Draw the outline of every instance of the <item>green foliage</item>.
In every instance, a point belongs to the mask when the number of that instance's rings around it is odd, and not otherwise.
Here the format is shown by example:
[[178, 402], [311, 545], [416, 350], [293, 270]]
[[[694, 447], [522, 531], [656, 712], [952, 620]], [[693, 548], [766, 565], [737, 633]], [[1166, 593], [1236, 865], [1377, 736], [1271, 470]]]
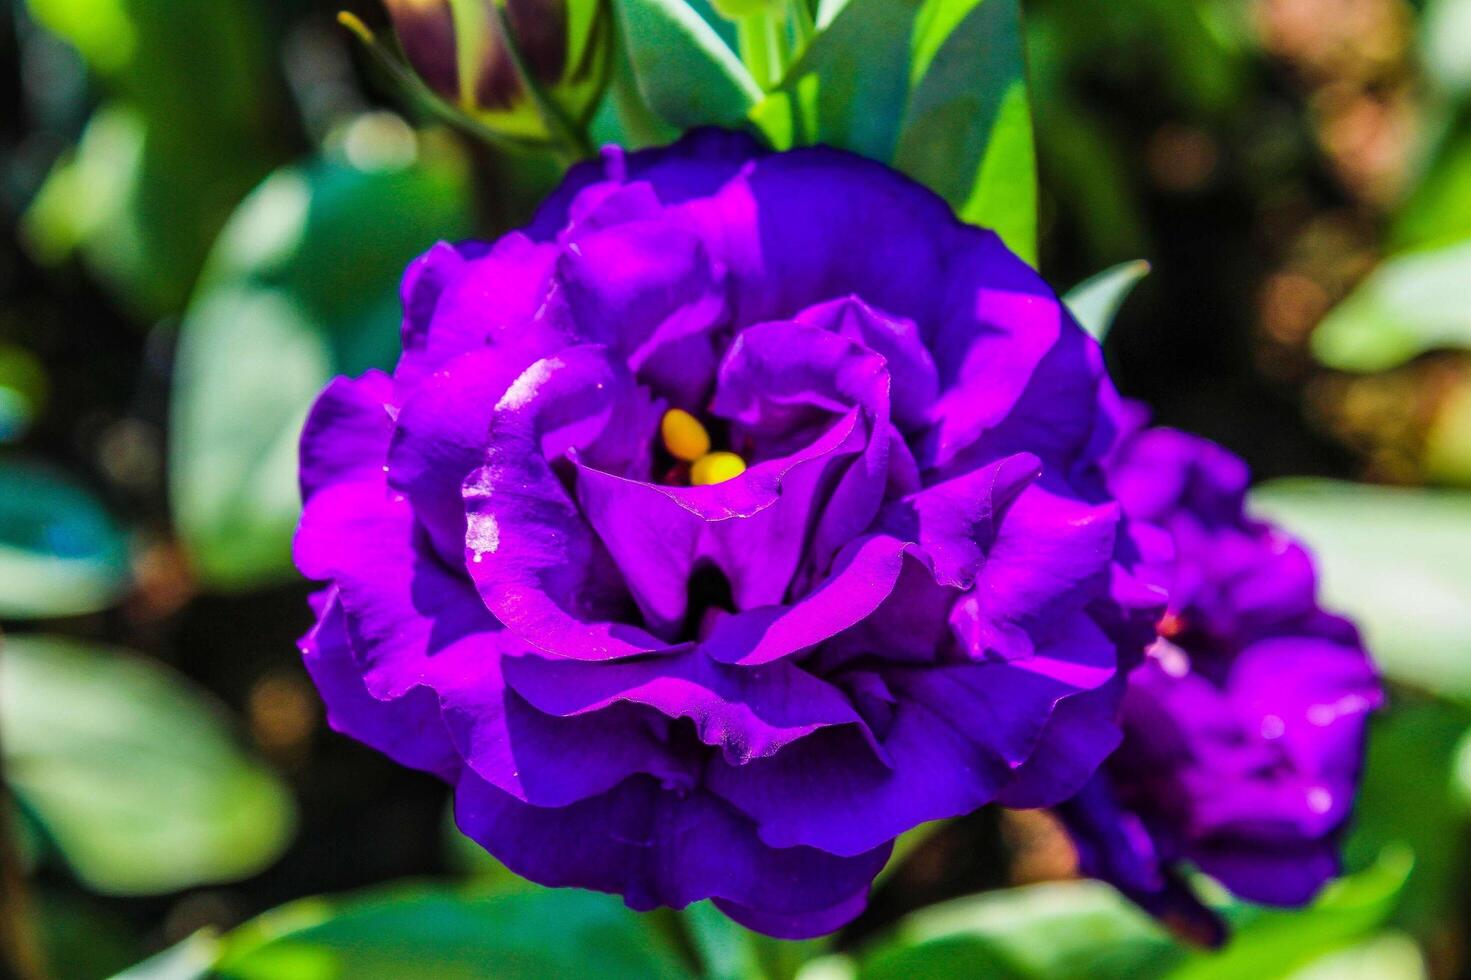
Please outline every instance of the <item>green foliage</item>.
[[1150, 975], [1161, 975], [1157, 968], [1178, 959], [1183, 953], [1160, 927], [1108, 886], [1098, 882], [1078, 881], [1029, 886], [959, 899], [924, 909], [904, 919], [894, 933], [863, 953], [859, 963], [858, 980], [933, 980], [962, 976], [982, 976], [1008, 980], [1015, 978], [1132, 977], [1151, 965]]
[[244, 877], [261, 869], [278, 855], [293, 832], [294, 812], [288, 791], [269, 770], [240, 750], [215, 706], [166, 667], [124, 652], [48, 637], [12, 636], [4, 640], [4, 684], [0, 686], [0, 737], [7, 783], [75, 874], [93, 890], [115, 894], [153, 894]]
[[1283, 977], [1323, 956], [1375, 933], [1394, 909], [1411, 869], [1408, 849], [1391, 849], [1365, 871], [1334, 883], [1306, 910], [1290, 911], [1226, 902], [1219, 908], [1232, 924], [1233, 941], [1220, 952], [1185, 946], [1109, 886], [1093, 881], [1061, 882], [1023, 887], [960, 899], [923, 909], [905, 918], [893, 932], [860, 953], [857, 980], [924, 980], [979, 975], [1004, 980], [1093, 980], [1154, 977], [1190, 980]]
[[1388, 848], [1407, 848], [1415, 854], [1415, 865], [1393, 921], [1430, 943], [1460, 919], [1465, 908], [1464, 868], [1471, 853], [1468, 812], [1455, 780], [1458, 752], [1471, 725], [1471, 710], [1399, 690], [1392, 692], [1389, 709], [1377, 715], [1371, 725], [1365, 772], [1345, 855], [1348, 867], [1365, 867]]
[[1467, 300], [1467, 285], [1471, 280], [1471, 239], [1465, 239], [1442, 247], [1403, 254], [1385, 261], [1321, 322], [1312, 338], [1314, 354], [1327, 366], [1344, 370], [1366, 372], [1390, 369], [1432, 348], [1471, 348], [1471, 304]]
[[921, 8], [912, 44], [911, 86], [893, 162], [896, 167], [940, 193], [966, 222], [995, 229], [1012, 249], [1035, 265], [1037, 258], [1036, 167], [1019, 10], [1016, 0], [929, 0]]
[[469, 891], [428, 887], [398, 887], [342, 899], [310, 898], [273, 911], [227, 936], [211, 975], [226, 980], [332, 980], [349, 977], [364, 980], [447, 980], [495, 976], [499, 980], [599, 977], [656, 980], [688, 976], [674, 956], [657, 941], [647, 922], [623, 907], [615, 897], [570, 890], [488, 895]]
[[1193, 951], [1187, 960], [1168, 974], [1174, 980], [1235, 980], [1242, 977], [1262, 978], [1285, 977], [1321, 957], [1375, 932], [1393, 912], [1411, 872], [1413, 857], [1408, 848], [1389, 848], [1367, 869], [1330, 883], [1309, 908], [1300, 911], [1276, 909], [1233, 903], [1224, 910], [1233, 930], [1232, 940], [1218, 952]]
[[1268, 483], [1253, 494], [1254, 511], [1281, 524], [1306, 541], [1316, 557], [1326, 606], [1352, 616], [1359, 625], [1379, 666], [1392, 677], [1456, 699], [1471, 700], [1471, 562], [1471, 496], [1459, 493], [1359, 485], [1325, 480], [1293, 480]]
[[[331, 152], [307, 163], [277, 172], [245, 200], [221, 235], [183, 325], [173, 390], [170, 480], [176, 522], [206, 584], [223, 588], [247, 587], [288, 573], [289, 542], [299, 511], [296, 484], [296, 445], [305, 412], [332, 375], [390, 366], [398, 346], [398, 280], [406, 263], [438, 240], [468, 235], [470, 211], [468, 176], [463, 158], [437, 139], [420, 139], [380, 117], [364, 117], [351, 126], [389, 126], [384, 134], [356, 133], [370, 146], [381, 144], [379, 166]], [[354, 147], [355, 134], [349, 130], [344, 144]]]
[[128, 550], [123, 531], [87, 489], [49, 468], [13, 460], [0, 460], [0, 617], [13, 619], [65, 616], [97, 611], [111, 605], [121, 592], [128, 574]]
[[23, 233], [40, 260], [55, 263], [79, 252], [97, 275], [142, 319], [178, 310], [191, 288], [212, 238], [242, 194], [268, 170], [278, 151], [262, 108], [276, 97], [257, 8], [245, 0], [27, 0], [36, 20], [76, 47], [111, 99], [93, 119], [76, 150], [59, 162], [25, 218]]
[[[631, 69], [644, 104], [669, 126], [737, 125], [748, 119], [777, 148], [826, 143], [890, 164], [940, 193], [965, 221], [996, 229], [1015, 251], [1036, 262], [1036, 170], [1017, 0], [840, 0], [820, 5], [815, 23], [803, 0], [765, 6], [739, 17], [739, 58], [706, 6], [683, 0], [616, 0]], [[630, 101], [614, 75], [613, 97], [626, 107]], [[603, 132], [618, 133], [605, 113]]]
[[1132, 290], [1150, 271], [1149, 264], [1141, 259], [1118, 265], [1097, 274], [1077, 285], [1064, 296], [1064, 302], [1083, 328], [1100, 343], [1105, 339], [1122, 304]]
[[738, 125], [761, 97], [761, 90], [744, 66], [716, 32], [685, 0], [614, 0], [637, 86], [649, 106], [669, 124], [682, 129], [700, 125]]

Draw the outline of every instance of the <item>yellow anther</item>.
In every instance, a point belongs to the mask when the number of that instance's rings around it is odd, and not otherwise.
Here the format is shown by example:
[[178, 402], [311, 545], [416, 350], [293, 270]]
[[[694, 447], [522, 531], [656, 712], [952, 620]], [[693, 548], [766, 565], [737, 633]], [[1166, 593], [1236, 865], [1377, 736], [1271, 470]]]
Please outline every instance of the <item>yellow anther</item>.
[[709, 453], [711, 445], [710, 438], [702, 423], [688, 412], [675, 408], [666, 412], [661, 423], [661, 434], [664, 445], [671, 455], [686, 462], [694, 463]]
[[721, 451], [707, 454], [693, 463], [690, 472], [691, 485], [699, 486], [723, 483], [740, 475], [746, 470], [745, 461], [735, 453]]

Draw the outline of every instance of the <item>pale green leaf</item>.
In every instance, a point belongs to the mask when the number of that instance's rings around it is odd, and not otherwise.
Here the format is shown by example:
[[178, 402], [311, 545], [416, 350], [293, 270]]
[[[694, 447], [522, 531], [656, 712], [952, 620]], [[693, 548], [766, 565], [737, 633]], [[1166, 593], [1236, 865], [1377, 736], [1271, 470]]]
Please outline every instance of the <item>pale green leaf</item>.
[[1080, 283], [1065, 295], [1064, 302], [1086, 332], [1100, 342], [1105, 339], [1121, 306], [1132, 290], [1150, 271], [1149, 263], [1141, 259], [1118, 265], [1099, 273]]
[[1443, 247], [1403, 254], [1386, 260], [1322, 321], [1312, 336], [1312, 351], [1327, 366], [1343, 370], [1365, 372], [1388, 370], [1430, 349], [1471, 347], [1471, 240], [1463, 240]]
[[240, 749], [216, 705], [162, 665], [122, 651], [48, 637], [9, 636], [0, 652], [0, 736], [7, 782], [76, 875], [94, 890], [114, 894], [166, 893], [201, 884], [234, 880], [253, 874], [274, 860], [288, 841], [294, 827], [294, 808], [286, 789], [268, 769]]
[[1321, 574], [1322, 598], [1328, 608], [1347, 614], [1357, 622], [1377, 663], [1390, 676], [1448, 696], [1471, 700], [1471, 548], [1471, 493], [1367, 486], [1326, 480], [1290, 480], [1267, 483], [1251, 496], [1255, 513], [1276, 521], [1309, 544]]

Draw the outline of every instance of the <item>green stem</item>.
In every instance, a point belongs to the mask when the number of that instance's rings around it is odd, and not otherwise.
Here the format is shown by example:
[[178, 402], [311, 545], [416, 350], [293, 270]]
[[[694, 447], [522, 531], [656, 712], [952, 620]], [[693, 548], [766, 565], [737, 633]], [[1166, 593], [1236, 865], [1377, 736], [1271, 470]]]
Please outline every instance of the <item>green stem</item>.
[[431, 91], [402, 61], [389, 52], [373, 32], [355, 16], [346, 11], [338, 14], [339, 22], [358, 37], [373, 60], [401, 90], [404, 97], [424, 113], [463, 131], [468, 135], [500, 149], [512, 152], [533, 152], [546, 149], [546, 144], [516, 139], [491, 129]]
[[807, 0], [789, 0], [789, 7], [791, 14], [796, 43], [794, 53], [795, 57], [799, 57], [816, 35], [816, 28], [812, 12]]
[[772, 73], [769, 57], [770, 53], [766, 38], [765, 23], [769, 18], [765, 13], [758, 13], [741, 17], [736, 23], [738, 52], [757, 84], [763, 89], [769, 89]]

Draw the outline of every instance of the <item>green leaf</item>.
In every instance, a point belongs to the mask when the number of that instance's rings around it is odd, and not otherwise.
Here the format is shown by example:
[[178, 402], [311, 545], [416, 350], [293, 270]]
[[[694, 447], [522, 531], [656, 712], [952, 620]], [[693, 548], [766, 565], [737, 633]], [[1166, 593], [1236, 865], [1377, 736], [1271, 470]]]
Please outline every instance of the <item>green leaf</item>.
[[220, 237], [182, 328], [173, 393], [170, 483], [176, 523], [205, 583], [222, 588], [248, 587], [284, 574], [289, 568], [289, 540], [299, 512], [296, 484], [296, 443], [307, 408], [330, 376], [390, 365], [399, 345], [397, 285], [407, 262], [437, 241], [468, 235], [471, 210], [465, 161], [446, 143], [418, 140], [419, 163], [406, 166], [400, 161], [369, 170], [332, 155], [277, 172], [245, 200]]
[[210, 969], [220, 954], [222, 942], [212, 930], [201, 930], [176, 945], [153, 956], [116, 975], [112, 980], [203, 980], [210, 976]]
[[965, 976], [1008, 978], [1129, 977], [1159, 974], [1160, 970], [1183, 954], [1160, 927], [1108, 885], [1088, 880], [1027, 886], [973, 896], [936, 905], [910, 915], [887, 937], [863, 952], [859, 965], [859, 980], [900, 980]]
[[888, 164], [893, 158], [910, 86], [910, 45], [923, 0], [848, 0], [835, 12], [825, 8], [819, 15], [821, 31], [790, 70], [781, 88], [756, 110], [756, 117], [778, 148], [819, 143], [839, 147]]
[[1390, 230], [1388, 246], [1395, 253], [1454, 244], [1471, 238], [1471, 158], [1471, 104], [1461, 109], [1458, 119], [1450, 124], [1447, 132], [1407, 198], [1399, 207]]
[[1368, 647], [1382, 669], [1392, 677], [1450, 697], [1471, 701], [1471, 562], [1471, 493], [1366, 486], [1325, 480], [1290, 480], [1267, 483], [1252, 494], [1255, 511], [1303, 538], [1313, 550], [1322, 580], [1324, 605], [1353, 617], [1363, 631]]
[[1471, 280], [1471, 238], [1443, 247], [1404, 254], [1385, 261], [1324, 319], [1311, 337], [1314, 356], [1327, 366], [1347, 371], [1370, 372], [1391, 369], [1432, 348], [1471, 348], [1471, 303], [1467, 303], [1467, 285]]
[[1291, 980], [1425, 980], [1429, 975], [1425, 960], [1415, 942], [1404, 934], [1390, 931], [1381, 933], [1361, 942], [1318, 958], [1291, 974]]
[[1421, 50], [1427, 73], [1444, 93], [1463, 97], [1471, 93], [1471, 0], [1428, 0], [1420, 24]]
[[142, 322], [179, 311], [196, 279], [212, 238], [242, 195], [268, 171], [284, 145], [272, 111], [279, 96], [259, 6], [239, 0], [27, 0], [37, 21], [77, 48], [97, 77], [107, 100], [89, 124], [77, 149], [61, 159], [23, 220], [24, 238], [39, 261], [58, 262], [78, 253], [92, 271]]
[[1027, 97], [1019, 13], [1015, 0], [851, 0], [825, 7], [818, 19], [825, 25], [773, 95], [752, 114], [777, 147], [824, 142], [892, 165], [937, 191], [965, 221], [996, 229], [1011, 248], [1032, 262], [1036, 253], [1036, 180], [1030, 109]]
[[128, 574], [127, 545], [121, 529], [85, 488], [53, 471], [31, 463], [0, 461], [0, 617], [11, 619], [68, 616], [97, 611], [109, 607], [120, 595]]
[[1150, 270], [1150, 264], [1142, 259], [1118, 265], [1097, 274], [1074, 287], [1064, 298], [1064, 302], [1084, 329], [1100, 343], [1105, 339], [1122, 304], [1134, 287]]
[[1466, 832], [1468, 812], [1456, 792], [1454, 781], [1457, 748], [1471, 724], [1471, 710], [1400, 689], [1392, 692], [1389, 708], [1372, 718], [1366, 762], [1344, 858], [1349, 867], [1367, 867], [1390, 846], [1408, 847], [1415, 855], [1415, 865], [1393, 922], [1423, 938], [1433, 938], [1453, 923], [1461, 923], [1465, 905], [1464, 874], [1471, 848]]
[[761, 97], [761, 90], [739, 59], [715, 31], [685, 0], [615, 0], [621, 31], [639, 91], [650, 108], [672, 126], [683, 129], [703, 125], [732, 125], [740, 123]]
[[350, 977], [354, 980], [449, 980], [475, 978], [542, 980], [591, 977], [654, 980], [687, 976], [671, 953], [660, 945], [646, 920], [625, 908], [612, 896], [573, 890], [542, 890], [517, 894], [478, 895], [471, 891], [422, 887], [386, 889], [341, 899], [309, 898], [266, 914], [227, 937], [224, 952], [211, 975], [227, 980], [333, 980]]
[[1238, 905], [1228, 914], [1233, 926], [1232, 940], [1219, 952], [1195, 951], [1181, 967], [1169, 973], [1171, 980], [1236, 980], [1243, 977], [1262, 978], [1283, 977], [1330, 951], [1373, 933], [1393, 911], [1413, 867], [1413, 857], [1407, 848], [1387, 848], [1373, 867], [1330, 883], [1312, 905], [1302, 911]]
[[78, 877], [94, 890], [111, 894], [154, 894], [249, 876], [275, 859], [291, 836], [295, 816], [288, 792], [270, 771], [240, 750], [215, 706], [166, 667], [121, 651], [86, 646], [58, 638], [12, 635], [3, 650], [4, 685], [0, 685], [0, 737], [9, 785]]
[[1030, 105], [1028, 101], [1020, 12], [1016, 0], [926, 0], [916, 25], [911, 66], [912, 85], [894, 157], [895, 166], [940, 193], [966, 222], [995, 229], [1011, 249], [1035, 265], [1037, 242], [1037, 180]]

